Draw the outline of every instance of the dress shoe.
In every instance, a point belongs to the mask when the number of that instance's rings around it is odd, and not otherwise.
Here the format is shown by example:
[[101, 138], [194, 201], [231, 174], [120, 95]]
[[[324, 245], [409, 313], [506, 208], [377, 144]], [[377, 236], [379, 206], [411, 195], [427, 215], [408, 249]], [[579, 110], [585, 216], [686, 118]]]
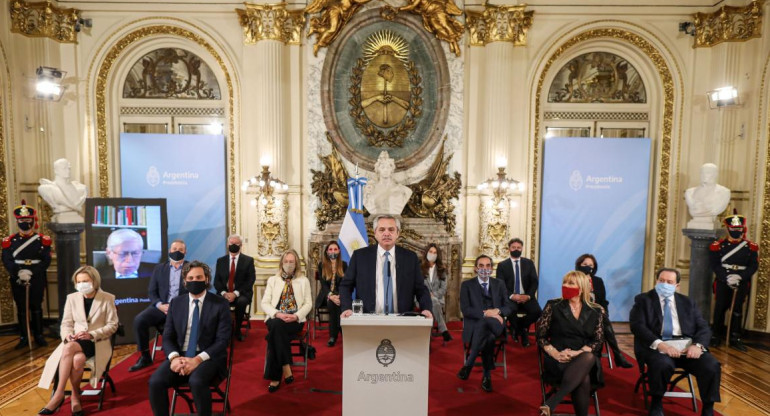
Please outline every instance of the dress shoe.
[[268, 389], [269, 393], [273, 393], [277, 391], [280, 387], [280, 380], [277, 385], [268, 385]]
[[150, 366], [153, 364], [153, 363], [150, 357], [143, 354], [142, 354], [135, 364], [128, 369], [129, 372], [134, 372]]
[[482, 378], [481, 387], [485, 392], [491, 392], [493, 391], [492, 387], [491, 376], [485, 376]]
[[292, 375], [289, 376], [284, 378], [285, 385], [286, 384], [292, 384], [295, 380], [294, 376]]
[[330, 337], [327, 343], [327, 346], [332, 347], [336, 344], [336, 337]]
[[240, 343], [241, 342], [245, 341], [245, 335], [239, 331], [237, 335], [237, 339]]
[[14, 348], [16, 350], [22, 349], [27, 347], [28, 346], [28, 342], [26, 337], [22, 337]]
[[446, 342], [450, 341], [453, 339], [449, 331], [444, 331], [442, 334], [443, 340]]
[[85, 414], [81, 406], [77, 406], [81, 408], [77, 410], [72, 409], [72, 416], [84, 416]]
[[531, 345], [529, 339], [528, 334], [525, 332], [526, 333], [522, 334], [521, 341], [522, 347], [528, 347]]
[[457, 377], [462, 380], [467, 380], [470, 374], [472, 367], [473, 366], [463, 366], [459, 372], [458, 371]]
[[615, 363], [620, 367], [623, 368], [632, 368], [633, 364], [628, 361], [622, 353], [618, 350], [618, 351], [614, 352]]
[[657, 404], [653, 401], [650, 406], [648, 415], [651, 416], [664, 416], [662, 404], [662, 401], [657, 401]]
[[703, 405], [702, 409], [701, 416], [713, 416], [713, 402], [704, 402]]
[[57, 412], [63, 403], [65, 399], [63, 396], [62, 398], [58, 404], [53, 410], [49, 409], [46, 407], [42, 408], [38, 413], [38, 415], [51, 415]]
[[730, 347], [734, 348], [742, 352], [748, 352], [748, 348], [745, 345], [740, 338], [734, 338], [730, 340]]
[[539, 407], [539, 416], [550, 416], [551, 414], [551, 410], [549, 406], [544, 405]]
[[43, 335], [39, 334], [40, 335], [35, 335], [34, 338], [35, 344], [39, 347], [46, 347], [49, 345], [48, 344]]

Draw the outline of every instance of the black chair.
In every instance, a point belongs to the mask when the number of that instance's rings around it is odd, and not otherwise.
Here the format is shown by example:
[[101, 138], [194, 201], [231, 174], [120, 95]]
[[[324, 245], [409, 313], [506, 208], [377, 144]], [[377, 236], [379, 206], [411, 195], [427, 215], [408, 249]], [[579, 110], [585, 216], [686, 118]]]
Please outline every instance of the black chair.
[[[545, 374], [544, 363], [545, 358], [542, 349], [538, 344], [537, 349], [538, 355], [539, 375], [542, 399], [542, 404], [545, 405], [546, 400], [558, 391], [560, 383], [560, 380], [556, 380], [552, 379]], [[596, 413], [596, 416], [600, 416], [600, 408], [596, 388], [592, 387], [591, 396], [593, 400]], [[563, 404], [572, 404], [571, 399], [566, 399], [561, 402]]]
[[155, 362], [154, 361], [156, 352], [162, 350], [162, 344], [159, 344], [159, 339], [162, 335], [164, 330], [164, 324], [160, 324], [155, 326], [156, 334], [155, 333], [153, 344], [151, 350], [151, 361]]
[[328, 308], [324, 306], [320, 307], [316, 307], [313, 319], [312, 333], [312, 337], [315, 341], [316, 337], [316, 330], [329, 330], [329, 314], [330, 312]]
[[[698, 409], [697, 401], [695, 396], [695, 392], [691, 374], [681, 368], [676, 368], [668, 386], [666, 393], [664, 393], [664, 397], [683, 398], [688, 398], [691, 400], [693, 412], [697, 413]], [[638, 359], [638, 364], [640, 375], [635, 385], [634, 392], [637, 393], [641, 385], [645, 408], [646, 410], [649, 405], [649, 378], [646, 363]], [[689, 391], [675, 391], [676, 385], [686, 377], [689, 387]], [[637, 352], [636, 357], [640, 356]]]
[[[504, 372], [504, 379], [507, 379], [507, 360], [506, 351], [507, 339], [506, 320], [504, 317], [503, 328], [503, 332], [495, 339], [494, 352], [495, 367], [502, 367]], [[470, 345], [463, 343], [463, 365], [467, 360], [469, 355]], [[482, 366], [483, 362], [475, 361], [473, 366]], [[500, 360], [500, 356], [502, 353], [502, 360]]]
[[[251, 302], [246, 307], [241, 322], [241, 328], [245, 328], [247, 333], [251, 328]], [[234, 323], [236, 318], [235, 315], [235, 305], [231, 304], [230, 307], [231, 317]], [[233, 336], [239, 336], [238, 332], [235, 330], [237, 326], [233, 325]]]
[[604, 344], [603, 345], [603, 349], [601, 354], [601, 358], [607, 358], [609, 367], [611, 369], [615, 368], [614, 367], [613, 358], [610, 349], [609, 343], [605, 340]]
[[[223, 408], [222, 415], [225, 416], [231, 409], [229, 398], [233, 364], [233, 356], [235, 333], [232, 335], [229, 342], [226, 376], [222, 377], [216, 377], [210, 388], [212, 396], [212, 403], [223, 403]], [[170, 413], [174, 415], [177, 397], [182, 398], [187, 404], [190, 414], [195, 413], [194, 402], [189, 384], [184, 384], [174, 387], [173, 391], [172, 400], [170, 406]], [[224, 391], [221, 387], [223, 381], [225, 381], [225, 386]]]

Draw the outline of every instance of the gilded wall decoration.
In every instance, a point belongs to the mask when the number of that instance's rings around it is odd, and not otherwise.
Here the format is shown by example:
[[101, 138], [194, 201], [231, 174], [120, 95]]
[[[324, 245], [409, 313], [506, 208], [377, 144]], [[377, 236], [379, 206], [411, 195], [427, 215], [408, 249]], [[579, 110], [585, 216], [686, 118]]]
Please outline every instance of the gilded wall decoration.
[[502, 259], [508, 257], [508, 248], [506, 244], [509, 238], [509, 231], [508, 220], [510, 208], [508, 199], [504, 197], [497, 205], [492, 198], [482, 198], [480, 202], [480, 224], [479, 247], [480, 252], [489, 255], [495, 259]]
[[455, 208], [453, 201], [458, 198], [461, 186], [461, 176], [459, 172], [455, 172], [451, 177], [448, 173], [448, 167], [453, 155], [451, 153], [445, 157], [444, 152], [444, 141], [443, 141], [434, 161], [421, 181], [407, 186], [413, 191], [404, 211], [404, 217], [433, 218], [444, 224], [447, 232], [453, 233], [456, 225], [456, 220], [454, 212]]
[[246, 9], [236, 9], [239, 18], [239, 22], [243, 29], [245, 44], [253, 44], [262, 40], [275, 40], [288, 44], [301, 45], [301, 33], [305, 23], [304, 10], [290, 11], [286, 10], [286, 3], [272, 4], [255, 4], [245, 3]]
[[[9, 225], [9, 216], [8, 185], [6, 173], [8, 168], [6, 164], [7, 159], [6, 154], [6, 137], [12, 137], [6, 133], [4, 107], [5, 97], [11, 98], [11, 95], [4, 92], [4, 97], [0, 97], [0, 173], [0, 208], [0, 238], [4, 238], [10, 234]], [[6, 323], [13, 322], [15, 318], [14, 302], [12, 296], [9, 275], [5, 267], [0, 267], [0, 323]], [[0, 49], [4, 62], [7, 62], [5, 51], [0, 43]], [[0, 76], [0, 91], [6, 85], [2, 82], [4, 77]], [[10, 75], [6, 79], [10, 82]], [[9, 87], [7, 92], [11, 92]]]
[[463, 35], [465, 28], [464, 24], [455, 19], [453, 16], [463, 16], [463, 11], [451, 0], [408, 0], [408, 5], [398, 8], [398, 12], [407, 11], [421, 16], [424, 29], [433, 34], [436, 38], [449, 44], [450, 51], [459, 57], [461, 53], [459, 42]]
[[320, 100], [324, 123], [333, 143], [343, 158], [371, 172], [381, 151], [386, 150], [396, 162], [396, 170], [407, 169], [422, 161], [437, 148], [447, 126], [452, 88], [445, 53], [440, 42], [422, 28], [419, 19], [407, 14], [397, 14], [392, 21], [383, 20], [378, 9], [370, 9], [357, 15], [340, 33], [339, 37], [331, 46], [324, 59], [320, 82]]
[[160, 99], [171, 99], [220, 100], [221, 96], [219, 84], [211, 68], [199, 57], [193, 53], [179, 48], [161, 48], [148, 53], [136, 61], [126, 77], [123, 88], [123, 98]]
[[637, 34], [621, 28], [599, 28], [582, 32], [563, 42], [547, 60], [539, 76], [536, 90], [535, 109], [535, 134], [533, 150], [534, 157], [532, 187], [532, 209], [530, 256], [534, 258], [538, 242], [536, 214], [539, 210], [540, 152], [543, 106], [543, 99], [545, 79], [550, 69], [557, 60], [570, 49], [581, 43], [597, 39], [611, 39], [628, 43], [639, 49], [651, 62], [656, 69], [662, 86], [662, 121], [659, 159], [655, 162], [659, 170], [654, 174], [658, 182], [655, 219], [655, 252], [653, 256], [655, 270], [666, 265], [666, 235], [668, 220], [668, 205], [670, 180], [671, 152], [674, 106], [674, 82], [672, 73], [661, 52], [646, 39]]
[[422, 115], [422, 78], [414, 61], [409, 60], [409, 48], [407, 42], [400, 36], [390, 31], [386, 30], [371, 34], [364, 43], [362, 57], [358, 59], [352, 71], [351, 80], [350, 114], [359, 130], [367, 139], [370, 146], [379, 147], [402, 147], [406, 138], [416, 127], [415, 119]]
[[320, 17], [316, 16], [310, 19], [310, 29], [307, 35], [308, 38], [315, 34], [316, 36], [316, 42], [313, 48], [314, 55], [317, 56], [318, 50], [322, 47], [328, 47], [337, 37], [343, 28], [362, 5], [371, 0], [313, 0], [311, 4], [305, 9], [305, 13], [310, 14], [320, 13]]
[[642, 78], [632, 64], [620, 56], [606, 52], [592, 52], [575, 57], [560, 69], [551, 84], [548, 96], [548, 102], [553, 103], [647, 103], [646, 90]]
[[50, 1], [31, 3], [21, 0], [12, 0], [10, 4], [11, 32], [18, 33], [31, 37], [46, 37], [62, 43], [77, 43], [77, 33], [76, 26], [78, 22], [80, 10], [72, 8], [58, 8]]
[[[318, 229], [322, 231], [325, 230], [327, 224], [336, 220], [340, 220], [344, 217], [348, 204], [348, 193], [347, 184], [348, 174], [333, 144], [331, 154], [324, 156], [318, 155], [324, 166], [324, 170], [322, 171], [311, 169], [311, 173], [313, 177], [311, 184], [311, 189], [314, 195], [319, 198], [320, 205], [315, 209], [315, 215]], [[327, 132], [327, 139], [331, 140]]]
[[522, 46], [526, 45], [528, 30], [532, 27], [534, 11], [526, 11], [526, 5], [509, 6], [505, 5], [498, 6], [485, 4], [485, 10], [481, 12], [466, 11], [468, 29], [469, 29], [471, 46], [482, 46], [492, 42], [509, 42], [517, 46]]
[[763, 0], [755, 0], [743, 7], [724, 6], [712, 13], [694, 13], [695, 35], [694, 47], [710, 47], [723, 42], [738, 42], [761, 37]]
[[[767, 330], [768, 320], [768, 302], [770, 302], [770, 214], [770, 179], [770, 146], [765, 146], [764, 186], [762, 188], [762, 209], [758, 217], [762, 220], [759, 224], [759, 267], [756, 275], [756, 298], [753, 302], [754, 308], [753, 328], [762, 331]], [[770, 56], [765, 63], [761, 82], [759, 102], [764, 104], [767, 85], [766, 81], [770, 64]], [[755, 180], [760, 179], [759, 161], [755, 159]], [[757, 158], [761, 153], [762, 140], [756, 140]], [[767, 125], [766, 137], [770, 137], [770, 121]], [[764, 111], [770, 115], [770, 108]], [[758, 124], [763, 118], [759, 117]], [[760, 137], [759, 130], [756, 137]], [[759, 189], [755, 185], [752, 189]]]
[[258, 238], [257, 247], [257, 254], [264, 257], [279, 257], [284, 251], [288, 249], [288, 233], [287, 228], [288, 202], [284, 194], [279, 194], [267, 198], [258, 200], [257, 209], [257, 234]]

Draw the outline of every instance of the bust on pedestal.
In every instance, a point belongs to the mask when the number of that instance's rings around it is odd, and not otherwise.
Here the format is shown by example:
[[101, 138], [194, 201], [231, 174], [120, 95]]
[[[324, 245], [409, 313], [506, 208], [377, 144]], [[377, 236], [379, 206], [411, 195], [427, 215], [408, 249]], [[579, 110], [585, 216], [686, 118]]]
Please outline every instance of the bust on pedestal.
[[381, 214], [400, 215], [412, 194], [412, 190], [406, 186], [397, 182], [392, 176], [395, 170], [395, 162], [389, 155], [387, 151], [382, 151], [379, 156], [375, 166], [375, 171], [377, 178], [368, 182], [364, 189], [363, 202], [365, 207], [372, 216]]

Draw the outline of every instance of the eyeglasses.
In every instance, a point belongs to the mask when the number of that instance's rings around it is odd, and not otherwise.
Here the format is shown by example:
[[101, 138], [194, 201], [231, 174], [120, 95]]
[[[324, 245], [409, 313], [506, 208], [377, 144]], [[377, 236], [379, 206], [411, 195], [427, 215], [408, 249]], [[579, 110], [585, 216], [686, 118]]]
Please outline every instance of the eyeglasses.
[[130, 256], [134, 259], [139, 258], [142, 254], [142, 250], [137, 250], [139, 251], [131, 251], [117, 252], [113, 252], [117, 257], [123, 260], [125, 260]]

